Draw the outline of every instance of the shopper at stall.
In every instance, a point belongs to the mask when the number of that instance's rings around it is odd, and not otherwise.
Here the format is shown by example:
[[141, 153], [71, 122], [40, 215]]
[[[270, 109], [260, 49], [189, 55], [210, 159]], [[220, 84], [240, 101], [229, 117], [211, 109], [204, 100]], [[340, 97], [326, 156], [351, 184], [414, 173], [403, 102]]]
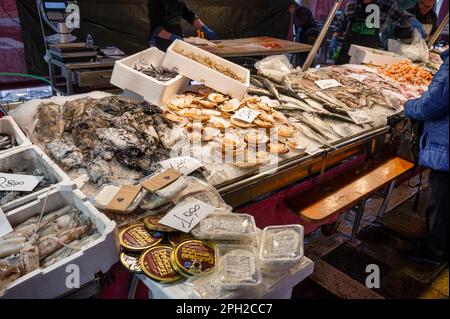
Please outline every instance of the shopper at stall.
[[182, 0], [148, 0], [148, 12], [150, 24], [150, 46], [156, 46], [161, 50], [166, 51], [170, 44], [177, 39], [183, 39], [183, 32], [180, 23], [182, 18], [194, 26], [198, 30], [204, 33], [205, 37], [208, 39], [216, 39], [216, 33], [205, 24], [202, 21], [195, 13], [190, 10]]
[[436, 0], [420, 0], [413, 8], [406, 10], [414, 15], [419, 22], [423, 24], [425, 31], [425, 38], [429, 38], [437, 29], [438, 25], [437, 24], [437, 16], [434, 10], [434, 5], [435, 7]]
[[[295, 31], [296, 29], [295, 38], [295, 42], [303, 43], [312, 45], [316, 40], [320, 32], [317, 24], [310, 9], [305, 6], [297, 6], [295, 13]], [[296, 65], [302, 65], [306, 59], [308, 54], [307, 52], [305, 52], [296, 54]]]
[[[343, 45], [335, 64], [345, 64], [349, 62], [350, 58], [348, 54], [351, 45], [354, 44], [374, 48], [378, 48], [380, 40], [380, 33], [382, 28], [389, 22], [398, 26], [415, 28], [419, 30], [422, 36], [426, 34], [423, 26], [415, 17], [405, 10], [399, 8], [396, 1], [392, 0], [350, 0], [347, 5], [345, 11], [345, 17], [342, 22], [335, 31], [330, 46], [335, 46], [340, 35], [344, 36]], [[380, 14], [379, 28], [367, 24], [367, 20], [374, 11], [365, 9], [372, 4], [378, 5]]]
[[420, 165], [431, 169], [429, 180], [430, 194], [429, 203], [427, 209], [427, 217], [428, 233], [425, 241], [415, 249], [400, 252], [404, 257], [417, 262], [438, 265], [443, 262], [448, 251], [449, 237], [449, 185], [448, 181], [449, 173], [449, 100], [449, 51], [447, 50], [441, 55], [444, 62], [438, 72], [434, 77], [427, 91], [418, 99], [407, 101], [405, 105], [405, 116], [420, 121], [424, 121], [424, 130], [421, 137], [419, 160]]

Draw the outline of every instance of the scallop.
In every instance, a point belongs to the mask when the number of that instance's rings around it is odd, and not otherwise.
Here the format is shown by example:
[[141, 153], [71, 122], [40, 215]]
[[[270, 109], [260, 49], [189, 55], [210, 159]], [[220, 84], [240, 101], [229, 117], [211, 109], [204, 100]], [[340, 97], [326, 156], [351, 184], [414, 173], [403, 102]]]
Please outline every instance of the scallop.
[[293, 149], [299, 150], [301, 151], [303, 151], [307, 148], [304, 146], [300, 145], [297, 141], [293, 139], [289, 139], [287, 142], [287, 145]]
[[212, 140], [222, 132], [219, 129], [210, 127], [206, 127], [203, 132], [202, 139], [204, 141], [210, 141]]
[[225, 112], [231, 112], [235, 111], [239, 109], [241, 105], [241, 103], [238, 99], [234, 98], [219, 106], [220, 109]]
[[201, 115], [201, 111], [197, 109], [193, 108], [189, 108], [187, 109], [183, 109], [178, 112], [178, 114], [183, 116], [190, 117], [195, 117], [193, 116]]
[[265, 121], [262, 120], [257, 118], [257, 119], [254, 120], [254, 124], [258, 126], [258, 127], [267, 128], [271, 128], [275, 125], [273, 123]]
[[212, 93], [208, 95], [208, 100], [210, 100], [212, 102], [221, 103], [227, 101], [228, 99], [227, 97], [221, 94], [217, 93]]
[[185, 123], [186, 121], [186, 119], [184, 117], [174, 114], [170, 112], [164, 112], [164, 117], [168, 120], [175, 123]]
[[293, 136], [295, 132], [295, 129], [287, 125], [282, 125], [278, 130], [278, 134], [282, 137], [288, 138]]
[[197, 103], [204, 107], [209, 108], [213, 108], [217, 106], [217, 103], [209, 101], [210, 100], [200, 100], [195, 103]]
[[216, 117], [221, 116], [222, 113], [219, 111], [207, 109], [202, 110], [202, 112], [203, 115], [216, 116]]
[[250, 123], [248, 123], [238, 119], [236, 119], [232, 117], [230, 120], [232, 124], [238, 127], [243, 128], [249, 128], [254, 127], [254, 125]]
[[268, 144], [270, 153], [281, 155], [281, 154], [285, 154], [289, 152], [289, 150], [286, 145], [282, 143], [273, 142]]

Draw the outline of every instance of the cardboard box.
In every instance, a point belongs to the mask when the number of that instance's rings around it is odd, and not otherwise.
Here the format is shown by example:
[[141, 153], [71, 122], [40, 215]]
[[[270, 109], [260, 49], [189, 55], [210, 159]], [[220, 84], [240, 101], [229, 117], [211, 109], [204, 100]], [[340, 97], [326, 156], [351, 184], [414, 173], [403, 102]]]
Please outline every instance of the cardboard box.
[[[250, 74], [249, 70], [197, 47], [180, 40], [175, 40], [167, 51], [163, 61], [163, 66], [176, 71], [185, 76], [191, 79], [204, 84], [213, 89], [226, 95], [241, 99], [245, 94], [249, 86]], [[228, 69], [244, 80], [243, 83], [209, 67], [193, 60], [176, 52], [181, 49], [187, 54], [194, 54], [203, 57]]]
[[[119, 248], [117, 242], [117, 230], [116, 225], [94, 207], [79, 190], [53, 190], [47, 194], [40, 195], [36, 200], [21, 207], [6, 213], [7, 219], [13, 227], [40, 213], [45, 206], [44, 213], [48, 213], [69, 205], [77, 208], [94, 223], [94, 227], [100, 235], [99, 238], [83, 247], [77, 252], [45, 268], [38, 269], [19, 278], [7, 285], [6, 290], [1, 298], [8, 299], [32, 299], [55, 298], [74, 289], [66, 284], [66, 280], [70, 274], [75, 274], [68, 265], [78, 266], [80, 278], [80, 286], [94, 280], [97, 272], [107, 272], [118, 260]], [[48, 200], [44, 200], [48, 194]]]
[[351, 56], [350, 64], [371, 64], [376, 65], [383, 66], [387, 64], [394, 64], [402, 61], [409, 60], [406, 58], [391, 52], [376, 49], [355, 45], [351, 45], [349, 52], [349, 56]]
[[118, 61], [116, 61], [111, 78], [111, 84], [134, 93], [151, 103], [160, 106], [174, 95], [178, 94], [182, 90], [189, 84], [189, 79], [179, 74], [177, 77], [166, 82], [161, 82], [134, 69], [134, 66], [140, 61], [144, 61], [150, 65], [151, 64], [158, 67], [162, 66], [162, 63], [165, 53], [156, 48], [150, 48], [143, 51]]

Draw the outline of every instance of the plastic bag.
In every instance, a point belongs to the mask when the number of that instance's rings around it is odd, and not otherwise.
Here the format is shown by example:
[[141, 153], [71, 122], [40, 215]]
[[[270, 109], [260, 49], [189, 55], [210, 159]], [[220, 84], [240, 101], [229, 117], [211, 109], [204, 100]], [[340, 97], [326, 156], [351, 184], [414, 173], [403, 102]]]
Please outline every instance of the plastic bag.
[[294, 69], [285, 55], [274, 55], [265, 58], [255, 63], [255, 67], [258, 71], [271, 77], [281, 82], [283, 77], [289, 74], [294, 71]]
[[414, 30], [414, 35], [412, 44], [406, 44], [398, 40], [390, 39], [388, 41], [388, 51], [398, 54], [407, 58], [414, 62], [425, 62], [429, 61], [429, 50], [427, 45], [425, 41], [417, 30]]

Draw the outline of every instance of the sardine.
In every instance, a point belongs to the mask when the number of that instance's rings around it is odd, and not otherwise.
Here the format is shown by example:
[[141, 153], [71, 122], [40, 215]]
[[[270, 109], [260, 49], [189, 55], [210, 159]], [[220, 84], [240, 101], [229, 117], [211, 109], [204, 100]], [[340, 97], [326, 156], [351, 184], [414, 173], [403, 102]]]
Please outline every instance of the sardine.
[[272, 95], [273, 96], [279, 101], [281, 101], [281, 98], [278, 91], [275, 87], [268, 79], [264, 79], [263, 82], [263, 83], [266, 88]]
[[250, 83], [255, 86], [259, 88], [263, 88], [263, 89], [265, 88], [262, 82], [254, 76], [251, 76], [250, 79]]

